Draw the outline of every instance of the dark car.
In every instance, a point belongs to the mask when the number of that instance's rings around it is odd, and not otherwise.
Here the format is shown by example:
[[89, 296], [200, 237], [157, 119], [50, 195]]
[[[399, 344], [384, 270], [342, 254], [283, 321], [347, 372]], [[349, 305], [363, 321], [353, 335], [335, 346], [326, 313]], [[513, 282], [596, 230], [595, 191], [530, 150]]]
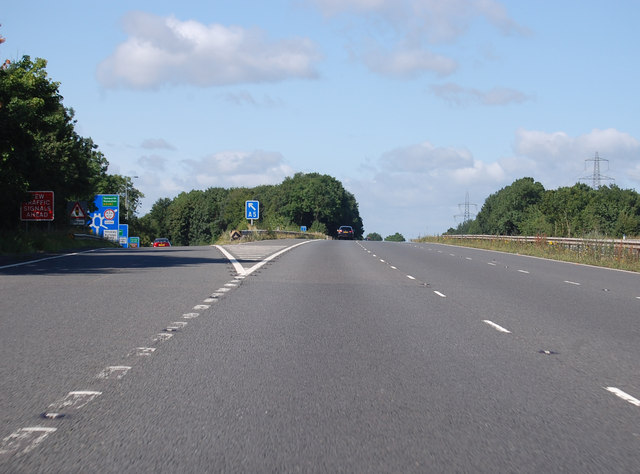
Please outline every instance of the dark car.
[[171, 247], [171, 243], [170, 243], [169, 239], [165, 238], [156, 238], [153, 243], [153, 247]]
[[337, 238], [340, 239], [347, 239], [352, 240], [354, 237], [354, 232], [352, 227], [350, 226], [340, 226], [337, 232]]

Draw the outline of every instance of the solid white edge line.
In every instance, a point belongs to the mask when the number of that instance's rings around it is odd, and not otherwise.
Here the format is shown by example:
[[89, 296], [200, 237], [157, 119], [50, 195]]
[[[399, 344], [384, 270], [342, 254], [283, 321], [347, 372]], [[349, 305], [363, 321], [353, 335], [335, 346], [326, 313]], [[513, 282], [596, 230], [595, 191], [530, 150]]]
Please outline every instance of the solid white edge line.
[[606, 390], [610, 392], [629, 403], [636, 406], [640, 407], [640, 400], [639, 400], [623, 391], [615, 387], [605, 387]]
[[493, 322], [489, 320], [483, 320], [483, 322], [497, 330], [501, 332], [507, 333], [511, 333], [512, 332], [508, 330]]
[[215, 247], [223, 253], [234, 267], [236, 271], [239, 275], [245, 275], [245, 271], [241, 264], [237, 261], [235, 257], [220, 245], [215, 245]]
[[245, 271], [245, 275], [248, 275], [260, 268], [270, 261], [284, 253], [292, 249], [302, 245], [307, 244], [311, 242], [318, 241], [316, 240], [306, 240], [304, 241], [286, 248], [276, 253], [271, 255], [249, 269]]
[[297, 244], [287, 247], [276, 253], [271, 255], [249, 269], [245, 270], [239, 262], [225, 249], [219, 245], [215, 245], [229, 260], [233, 265], [239, 275], [243, 276], [247, 276], [249, 275], [273, 259], [286, 252], [292, 249], [301, 245], [309, 243], [315, 240], [307, 240]]
[[91, 249], [84, 251], [80, 252], [76, 252], [48, 257], [35, 260], [33, 260], [2, 266], [0, 266], [0, 269], [3, 269], [15, 267], [22, 266], [34, 263], [37, 263], [49, 260], [51, 260], [70, 256], [74, 256], [85, 253], [92, 252], [99, 249]]

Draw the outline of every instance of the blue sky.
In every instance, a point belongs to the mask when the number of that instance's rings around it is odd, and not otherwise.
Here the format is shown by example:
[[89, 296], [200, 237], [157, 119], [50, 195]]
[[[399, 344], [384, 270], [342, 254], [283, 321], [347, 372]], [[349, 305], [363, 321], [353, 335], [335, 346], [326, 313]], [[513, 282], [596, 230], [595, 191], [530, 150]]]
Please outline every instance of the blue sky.
[[366, 232], [401, 233], [407, 238], [439, 234], [459, 224], [466, 193], [479, 210], [487, 196], [525, 176], [533, 177], [548, 189], [571, 185], [592, 174], [594, 153], [609, 161], [601, 163], [601, 172], [623, 188], [640, 189], [640, 53], [640, 2], [633, 0], [539, 0], [316, 0], [134, 1], [88, 2], [84, 0], [38, 1], [24, 0], [5, 4], [0, 11], [1, 57], [15, 60], [25, 55], [47, 59], [50, 79], [59, 82], [65, 106], [75, 109], [78, 134], [93, 139], [110, 163], [109, 172], [136, 177], [134, 185], [145, 194], [140, 214], [148, 212], [155, 200], [195, 189], [276, 184], [297, 172], [318, 172], [336, 177], [356, 196]]

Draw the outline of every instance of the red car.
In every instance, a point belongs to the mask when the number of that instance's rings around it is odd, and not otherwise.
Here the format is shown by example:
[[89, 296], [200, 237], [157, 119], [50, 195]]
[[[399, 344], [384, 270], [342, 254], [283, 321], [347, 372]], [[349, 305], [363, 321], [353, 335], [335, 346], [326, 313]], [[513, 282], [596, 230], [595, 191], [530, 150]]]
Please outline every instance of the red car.
[[153, 243], [153, 247], [171, 247], [171, 245], [170, 241], [166, 238], [156, 238]]

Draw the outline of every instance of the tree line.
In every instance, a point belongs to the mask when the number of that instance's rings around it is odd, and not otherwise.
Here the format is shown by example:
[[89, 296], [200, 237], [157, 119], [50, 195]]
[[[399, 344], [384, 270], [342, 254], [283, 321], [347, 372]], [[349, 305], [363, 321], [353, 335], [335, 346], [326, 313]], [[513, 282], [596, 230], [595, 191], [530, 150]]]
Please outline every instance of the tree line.
[[633, 189], [622, 189], [615, 185], [599, 187], [595, 189], [583, 183], [578, 183], [570, 187], [562, 187], [552, 190], [545, 190], [542, 184], [529, 177], [525, 177], [517, 180], [488, 197], [476, 217], [448, 230], [446, 234], [457, 234], [520, 235], [542, 235], [560, 237], [572, 237], [605, 236], [615, 238], [640, 235], [640, 194]]
[[[128, 195], [128, 202], [121, 203], [134, 213], [143, 194], [133, 187], [131, 178], [107, 173], [109, 163], [92, 139], [80, 136], [75, 129], [74, 110], [64, 106], [58, 83], [51, 80], [46, 73], [47, 62], [43, 59], [32, 60], [28, 55], [15, 62], [6, 61], [0, 68], [0, 184], [0, 230], [14, 231], [20, 228], [19, 213], [20, 203], [28, 200], [28, 191], [54, 191], [55, 216], [65, 216], [67, 212], [67, 202], [84, 201], [92, 204], [95, 194], [108, 193]], [[57, 217], [53, 224], [57, 227], [65, 227], [69, 222], [63, 217]]]
[[245, 216], [245, 201], [256, 200], [260, 202], [260, 219], [254, 223], [261, 229], [274, 230], [299, 230], [304, 225], [309, 232], [318, 232], [335, 237], [339, 225], [351, 225], [357, 238], [362, 238], [363, 224], [359, 214], [358, 205], [354, 195], [345, 190], [341, 182], [330, 176], [317, 173], [298, 173], [277, 185], [265, 185], [252, 188], [212, 188], [181, 193], [173, 199], [165, 198], [157, 200], [148, 213], [134, 222], [133, 227], [140, 235], [143, 245], [158, 237], [168, 237], [174, 245], [203, 245], [215, 242], [224, 232], [235, 229], [243, 230], [248, 228], [249, 223]]
[[247, 228], [244, 210], [245, 200], [258, 200], [261, 204], [260, 228], [287, 229], [305, 226], [310, 230], [334, 236], [339, 225], [351, 225], [358, 237], [362, 237], [363, 227], [354, 195], [346, 191], [340, 182], [332, 177], [315, 173], [301, 174], [286, 178], [281, 184], [232, 189], [214, 188], [185, 192], [172, 199], [166, 198], [158, 200], [147, 215], [140, 218], [135, 217], [141, 198], [145, 196], [133, 186], [131, 177], [108, 173], [109, 162], [91, 138], [82, 137], [75, 131], [74, 109], [64, 106], [58, 83], [51, 80], [46, 73], [46, 60], [23, 56], [20, 60], [5, 62], [0, 68], [0, 185], [0, 231], [16, 232], [21, 226], [19, 215], [20, 203], [29, 200], [28, 191], [54, 191], [56, 218], [52, 226], [63, 229], [69, 225], [66, 215], [68, 202], [86, 201], [91, 209], [96, 194], [120, 194], [120, 221], [130, 225], [129, 235], [139, 235], [145, 244], [156, 237], [169, 237], [177, 245], [212, 244], [225, 230]]

